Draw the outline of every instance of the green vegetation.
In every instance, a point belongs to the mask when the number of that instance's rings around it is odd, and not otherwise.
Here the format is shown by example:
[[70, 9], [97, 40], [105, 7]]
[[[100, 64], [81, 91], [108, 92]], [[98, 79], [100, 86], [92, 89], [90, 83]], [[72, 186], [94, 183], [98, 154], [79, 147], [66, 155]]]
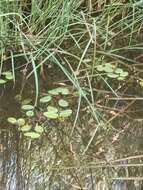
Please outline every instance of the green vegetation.
[[[64, 96], [67, 96], [71, 94], [68, 88], [64, 87], [59, 87], [49, 91], [52, 95], [51, 97], [51, 95], [48, 94], [43, 96], [39, 99], [39, 103], [38, 110], [32, 105], [28, 104], [23, 104], [21, 108], [24, 112], [24, 118], [20, 118], [16, 119], [15, 117], [8, 117], [7, 121], [12, 125], [17, 126], [19, 131], [23, 132], [24, 136], [29, 137], [33, 139], [36, 139], [40, 137], [44, 131], [48, 126], [46, 125], [51, 125], [49, 124], [51, 123], [47, 124], [47, 119], [49, 120], [51, 119], [56, 120], [63, 121], [70, 116], [71, 116], [72, 112], [72, 109], [66, 107], [69, 107], [69, 102], [66, 100], [62, 98], [57, 99], [53, 100], [56, 97], [52, 97], [54, 96], [58, 96], [60, 94], [59, 93]], [[55, 106], [51, 106], [54, 104], [55, 104]], [[50, 102], [51, 104], [51, 105], [49, 104]]]
[[[35, 143], [46, 137], [48, 131], [49, 139], [54, 136], [57, 142], [59, 137], [62, 143], [67, 145], [65, 150], [70, 152], [69, 158], [62, 158], [59, 163], [63, 160], [63, 166], [71, 156], [80, 165], [80, 160], [90, 160], [101, 156], [110, 161], [104, 154], [106, 152], [101, 145], [104, 139], [108, 138], [108, 143], [111, 148], [128, 128], [133, 121], [143, 121], [138, 110], [142, 109], [141, 103], [143, 91], [143, 78], [142, 74], [143, 70], [143, 47], [142, 38], [143, 27], [142, 23], [143, 17], [143, 1], [133, 0], [40, 0], [2, 0], [0, 3], [0, 54], [1, 58], [0, 69], [0, 87], [8, 87], [12, 80], [14, 88], [19, 81], [21, 84], [20, 92], [16, 92], [15, 100], [20, 108], [20, 112], [17, 116], [11, 115], [7, 119], [11, 127], [16, 129], [20, 135], [27, 137], [23, 139], [38, 139]], [[24, 88], [30, 83], [30, 91], [34, 92], [34, 98], [24, 94]], [[91, 149], [96, 149], [93, 156]], [[84, 124], [80, 126], [81, 119]], [[49, 81], [49, 75], [53, 75]], [[57, 81], [53, 81], [57, 75]], [[126, 121], [120, 124], [120, 120]], [[110, 159], [112, 156], [109, 151]], [[70, 125], [66, 124], [71, 121]], [[129, 123], [125, 122], [130, 119]], [[20, 61], [24, 59], [24, 63]], [[118, 122], [118, 126], [114, 124]], [[72, 146], [74, 143], [75, 149]], [[75, 145], [78, 144], [80, 148]]]

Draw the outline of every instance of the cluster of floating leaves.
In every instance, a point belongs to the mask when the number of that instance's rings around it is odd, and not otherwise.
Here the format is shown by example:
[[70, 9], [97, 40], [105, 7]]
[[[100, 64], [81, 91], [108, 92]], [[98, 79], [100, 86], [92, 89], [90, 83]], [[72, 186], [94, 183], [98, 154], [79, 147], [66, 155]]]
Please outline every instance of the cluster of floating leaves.
[[[60, 87], [48, 91], [48, 93], [40, 98], [39, 100], [40, 106], [41, 111], [42, 109], [42, 117], [44, 117], [46, 121], [47, 120], [56, 120], [58, 119], [59, 120], [68, 118], [72, 113], [72, 111], [69, 107], [69, 103], [65, 98], [65, 96], [70, 94], [70, 92], [68, 88], [64, 87]], [[36, 118], [34, 105], [29, 104], [25, 104], [20, 108], [24, 111], [26, 118], [27, 119], [21, 118], [17, 119], [13, 117], [9, 117], [8, 120], [8, 121], [10, 124], [18, 126], [18, 130], [22, 132], [23, 132], [24, 136], [29, 137], [32, 139], [34, 139], [39, 138], [44, 131], [44, 126], [37, 123], [35, 124], [34, 125], [29, 122], [27, 122], [27, 120], [30, 121], [30, 118], [34, 117]], [[53, 101], [52, 100], [56, 100], [57, 106], [52, 106], [53, 102]], [[57, 98], [57, 96], [60, 97], [62, 96], [62, 98]], [[52, 101], [52, 103], [50, 104], [51, 100]]]
[[2, 72], [0, 76], [0, 84], [4, 84], [11, 80], [13, 80], [13, 77], [12, 72], [8, 71], [4, 71], [6, 72]]
[[101, 72], [105, 72], [105, 73], [107, 77], [112, 78], [119, 80], [123, 80], [128, 76], [128, 72], [127, 71], [123, 71], [123, 69], [121, 68], [117, 68], [113, 65], [109, 63], [104, 63], [106, 64], [99, 65], [95, 68], [97, 68], [97, 71]]
[[33, 129], [32, 125], [28, 124], [24, 118], [19, 118], [17, 119], [13, 117], [9, 117], [8, 120], [8, 121], [10, 124], [18, 126], [18, 130], [21, 132], [23, 132], [24, 136], [29, 137], [33, 139], [35, 139], [39, 138], [44, 131], [44, 129], [40, 124], [39, 126], [37, 122], [35, 126]]
[[[46, 110], [46, 111], [43, 112], [43, 115], [48, 118], [50, 119], [65, 118], [69, 117], [72, 113], [72, 110], [68, 108], [69, 106], [69, 102], [66, 100], [62, 98], [58, 100], [58, 104], [59, 108], [62, 108], [62, 110], [57, 107], [49, 105]], [[49, 103], [54, 97], [54, 96], [63, 95], [69, 95], [70, 93], [69, 89], [64, 87], [59, 87], [48, 91], [48, 95], [44, 96], [40, 98], [40, 103], [45, 104], [45, 103]]]

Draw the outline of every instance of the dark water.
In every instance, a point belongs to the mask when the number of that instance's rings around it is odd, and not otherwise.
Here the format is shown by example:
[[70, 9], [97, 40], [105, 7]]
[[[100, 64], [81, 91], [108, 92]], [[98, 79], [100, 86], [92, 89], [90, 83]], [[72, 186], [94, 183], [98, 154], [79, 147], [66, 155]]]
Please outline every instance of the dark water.
[[[7, 123], [7, 117], [14, 116], [16, 117], [21, 115], [20, 104], [14, 99], [15, 95], [20, 93], [21, 88], [20, 84], [17, 83], [15, 87], [11, 84], [1, 89], [0, 106], [0, 190], [68, 190], [66, 189], [74, 190], [78, 189], [97, 190], [143, 190], [143, 184], [142, 182], [143, 178], [143, 119], [141, 111], [138, 118], [126, 117], [126, 115], [120, 117], [112, 122], [114, 127], [106, 126], [102, 124], [87, 151], [85, 152], [88, 143], [96, 127], [96, 124], [87, 111], [81, 111], [74, 131], [72, 135], [71, 134], [75, 117], [71, 118], [66, 121], [51, 123], [47, 124], [45, 133], [39, 140], [31, 140], [26, 138], [14, 127]], [[23, 93], [23, 97], [34, 97], [34, 87], [28, 83], [25, 87]], [[75, 101], [75, 109], [77, 105], [78, 97]], [[41, 91], [46, 87], [41, 84]]]

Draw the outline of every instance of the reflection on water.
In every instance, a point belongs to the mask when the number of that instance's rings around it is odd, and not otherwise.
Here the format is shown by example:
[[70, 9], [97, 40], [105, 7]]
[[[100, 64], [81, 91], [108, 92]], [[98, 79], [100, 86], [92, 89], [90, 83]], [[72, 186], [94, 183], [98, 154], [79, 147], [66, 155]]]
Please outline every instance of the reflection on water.
[[66, 189], [74, 190], [78, 189], [97, 190], [143, 190], [143, 181], [143, 143], [142, 139], [143, 135], [143, 129], [142, 131], [143, 120], [135, 121], [126, 118], [122, 118], [118, 121], [115, 122], [117, 128], [109, 130], [103, 127], [96, 135], [91, 145], [85, 155], [82, 154], [96, 126], [94, 121], [88, 121], [88, 116], [84, 113], [80, 115], [73, 134], [70, 136], [72, 130], [73, 122], [72, 118], [64, 122], [64, 121], [47, 124], [45, 134], [38, 140], [30, 140], [22, 136], [16, 129], [5, 122], [7, 117], [11, 115], [20, 115], [19, 105], [14, 100], [14, 96], [19, 92], [12, 88], [4, 92], [4, 93], [0, 100], [0, 113], [1, 117], [0, 140], [0, 190], [68, 190]]
[[[97, 189], [102, 190], [104, 186], [108, 189], [112, 188], [113, 190], [128, 189], [142, 190], [143, 185], [141, 181], [143, 170], [143, 156], [135, 154], [132, 152], [130, 152], [130, 148], [134, 150], [133, 146], [128, 145], [129, 149], [129, 154], [127, 151], [127, 145], [122, 141], [119, 145], [122, 154], [120, 155], [120, 151], [116, 153], [123, 158], [126, 150], [126, 158], [128, 154], [137, 156], [130, 156], [126, 159], [118, 157], [116, 161], [112, 161], [109, 163], [105, 162], [105, 160], [96, 158], [94, 151], [88, 155], [83, 159], [80, 153], [81, 149], [77, 143], [72, 142], [71, 144], [75, 146], [74, 151], [69, 143], [68, 145], [68, 139], [66, 143], [66, 136], [61, 134], [63, 133], [62, 128], [56, 129], [60, 126], [57, 126], [46, 133], [43, 138], [37, 141], [31, 141], [24, 138], [14, 130], [9, 129], [7, 130], [1, 130], [0, 138], [3, 149], [0, 154], [1, 164], [0, 172], [1, 184], [1, 189], [9, 189], [13, 190], [20, 189], [28, 189], [32, 190], [37, 189], [52, 189], [56, 190], [61, 189]], [[125, 139], [133, 141], [125, 136], [124, 136]]]

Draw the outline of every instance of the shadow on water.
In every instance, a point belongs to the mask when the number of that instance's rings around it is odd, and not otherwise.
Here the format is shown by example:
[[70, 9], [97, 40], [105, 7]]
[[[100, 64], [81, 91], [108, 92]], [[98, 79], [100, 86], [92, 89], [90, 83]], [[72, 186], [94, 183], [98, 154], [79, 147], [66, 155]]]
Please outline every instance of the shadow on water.
[[[74, 190], [78, 189], [97, 190], [142, 190], [143, 188], [142, 178], [143, 170], [143, 143], [142, 139], [143, 135], [142, 124], [143, 126], [143, 120], [131, 120], [123, 117], [115, 121], [116, 128], [110, 130], [105, 127], [101, 127], [101, 129], [97, 134], [86, 154], [83, 156], [83, 152], [96, 126], [94, 122], [87, 113], [81, 112], [73, 134], [70, 136], [74, 120], [74, 118], [71, 118], [65, 121], [56, 122], [52, 123], [48, 123], [47, 130], [43, 136], [38, 140], [30, 140], [25, 137], [14, 127], [9, 125], [6, 121], [9, 116], [19, 117], [21, 114], [20, 106], [16, 101], [14, 97], [19, 93], [21, 88], [20, 84], [16, 84], [14, 88], [12, 84], [10, 84], [4, 88], [6, 89], [1, 89], [2, 93], [0, 100], [0, 159], [0, 190], [68, 190], [66, 189]], [[34, 88], [29, 85], [27, 85], [24, 90], [23, 94], [29, 97], [33, 97], [34, 92]]]

